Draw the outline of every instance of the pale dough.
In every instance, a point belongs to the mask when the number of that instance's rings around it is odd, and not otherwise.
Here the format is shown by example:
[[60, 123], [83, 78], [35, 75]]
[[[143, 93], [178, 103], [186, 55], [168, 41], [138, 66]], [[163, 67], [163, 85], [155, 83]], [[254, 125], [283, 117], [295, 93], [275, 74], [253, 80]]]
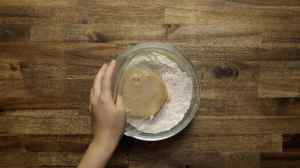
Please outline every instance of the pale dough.
[[147, 70], [143, 68], [130, 68], [125, 72], [124, 77], [122, 81], [121, 93], [126, 111], [128, 115], [132, 117], [147, 118], [154, 116], [158, 112], [159, 112], [162, 106], [166, 101], [168, 96], [166, 87], [159, 74], [154, 73], [150, 70]]

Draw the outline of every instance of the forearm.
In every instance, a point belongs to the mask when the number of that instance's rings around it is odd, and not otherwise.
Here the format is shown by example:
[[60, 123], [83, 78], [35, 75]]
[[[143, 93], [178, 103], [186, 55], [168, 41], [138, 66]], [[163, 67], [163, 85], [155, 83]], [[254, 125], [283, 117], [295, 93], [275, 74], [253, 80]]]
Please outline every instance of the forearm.
[[113, 153], [113, 152], [117, 145], [117, 142], [111, 141], [104, 139], [94, 139], [90, 145], [89, 146], [80, 163], [78, 167], [79, 168], [104, 168]]

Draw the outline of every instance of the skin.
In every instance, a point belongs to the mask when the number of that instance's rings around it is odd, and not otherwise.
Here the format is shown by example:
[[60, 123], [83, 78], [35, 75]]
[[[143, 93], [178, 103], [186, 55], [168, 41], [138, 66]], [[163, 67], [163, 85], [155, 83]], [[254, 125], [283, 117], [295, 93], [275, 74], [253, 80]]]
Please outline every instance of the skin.
[[118, 144], [120, 139], [122, 136], [125, 125], [125, 117], [126, 119], [125, 111], [123, 107], [122, 100], [120, 96], [118, 96], [116, 102], [114, 101], [111, 90], [112, 82], [112, 77], [116, 64], [114, 60], [109, 63], [109, 65], [105, 64], [101, 67], [96, 76], [94, 82], [93, 86], [91, 90], [90, 99], [90, 109], [93, 113], [94, 118], [93, 123], [93, 127], [94, 137], [82, 159], [78, 167], [79, 168], [104, 168], [114, 151]]

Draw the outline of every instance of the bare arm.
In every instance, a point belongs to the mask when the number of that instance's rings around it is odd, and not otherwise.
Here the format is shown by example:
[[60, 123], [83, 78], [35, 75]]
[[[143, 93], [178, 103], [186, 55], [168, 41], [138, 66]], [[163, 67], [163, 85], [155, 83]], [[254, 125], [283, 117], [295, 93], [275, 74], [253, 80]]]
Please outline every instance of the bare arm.
[[104, 168], [118, 144], [123, 132], [125, 123], [125, 113], [122, 106], [122, 99], [118, 96], [117, 100], [118, 101], [114, 102], [111, 91], [111, 82], [112, 76], [115, 66], [115, 61], [113, 61], [108, 65], [104, 64], [98, 72], [95, 78], [93, 86], [91, 90], [90, 99], [91, 106], [90, 107], [93, 112], [94, 118], [94, 137], [82, 159], [78, 167], [79, 168]]

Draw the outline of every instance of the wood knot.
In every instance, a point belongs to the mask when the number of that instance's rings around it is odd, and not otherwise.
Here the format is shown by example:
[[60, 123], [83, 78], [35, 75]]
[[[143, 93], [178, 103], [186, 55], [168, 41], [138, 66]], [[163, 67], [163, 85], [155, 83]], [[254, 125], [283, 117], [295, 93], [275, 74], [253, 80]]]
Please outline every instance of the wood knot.
[[97, 32], [93, 33], [91, 33], [87, 35], [90, 42], [102, 42], [106, 43], [104, 42], [109, 42], [110, 40], [107, 36], [101, 33]]
[[21, 68], [19, 68], [18, 64], [14, 63], [9, 63], [9, 66], [12, 71], [17, 71]]
[[186, 165], [183, 167], [187, 168], [190, 168], [190, 165]]
[[28, 39], [30, 35], [30, 28], [32, 28], [28, 25], [19, 25], [11, 24], [5, 25], [7, 24], [1, 25], [0, 23], [0, 41], [9, 41], [24, 40], [28, 40]]
[[83, 24], [88, 24], [89, 23], [87, 18], [81, 18], [80, 23]]
[[181, 27], [180, 26], [179, 24], [166, 24], [164, 25], [165, 29], [165, 37], [168, 37], [172, 34]]
[[16, 35], [15, 34], [13, 31], [6, 29], [0, 29], [0, 36], [2, 40], [0, 41], [4, 40], [2, 41], [15, 38]]
[[215, 77], [215, 78], [219, 79], [228, 78], [234, 78], [238, 77], [239, 73], [239, 70], [235, 67], [234, 67], [227, 65], [221, 65], [214, 67], [213, 72], [213, 73]]

